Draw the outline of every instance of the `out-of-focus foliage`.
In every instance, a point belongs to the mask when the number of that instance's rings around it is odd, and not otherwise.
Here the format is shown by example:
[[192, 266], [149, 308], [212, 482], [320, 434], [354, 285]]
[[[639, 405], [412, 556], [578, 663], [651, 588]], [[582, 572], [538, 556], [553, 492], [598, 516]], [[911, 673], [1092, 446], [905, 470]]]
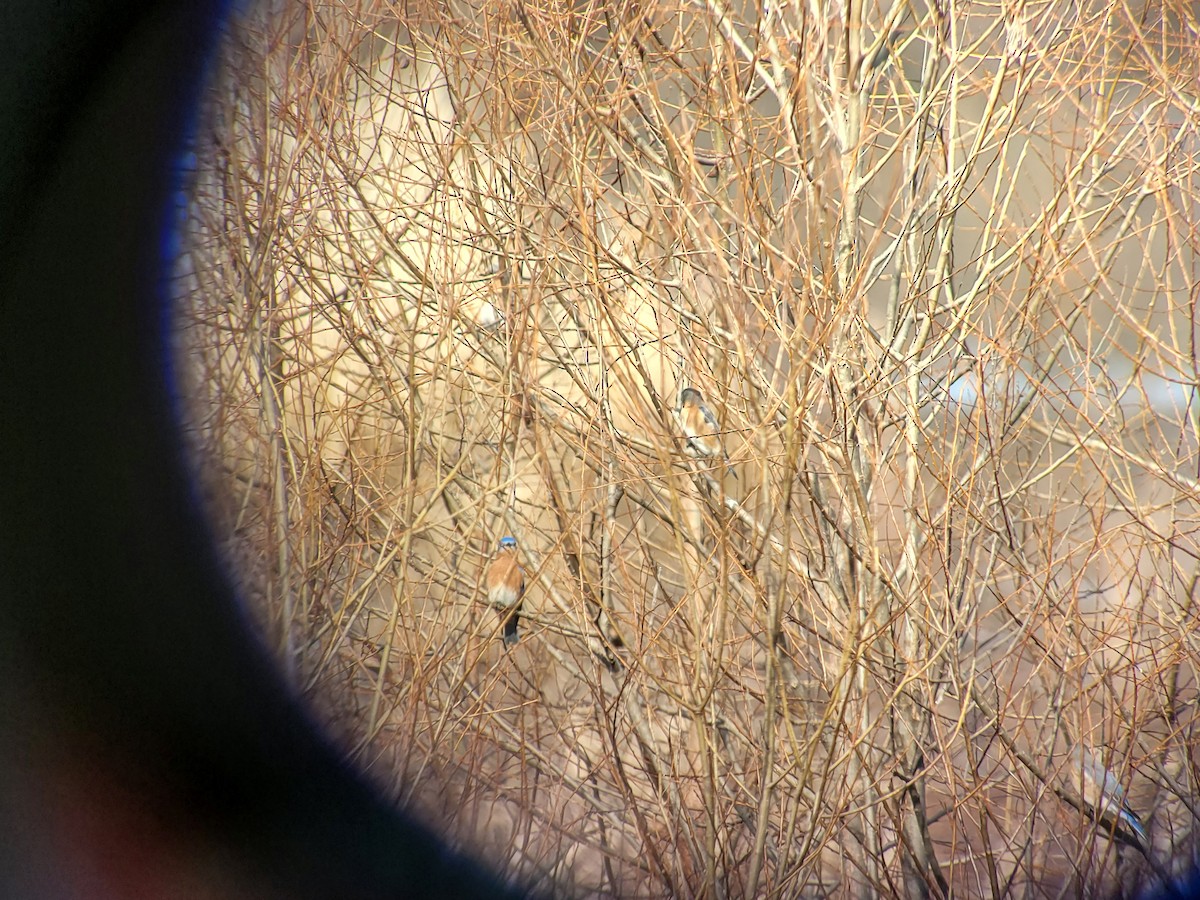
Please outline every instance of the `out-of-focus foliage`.
[[[257, 623], [296, 688], [383, 792], [533, 884], [563, 892], [648, 896], [978, 895], [1092, 893], [1155, 883], [1194, 856], [1200, 398], [1195, 304], [1200, 276], [1200, 27], [1191, 3], [763, 3], [408, 3], [277, 0], [233, 22], [196, 141], [197, 164], [178, 284], [178, 348], [190, 403], [189, 438], [218, 532]], [[520, 643], [506, 650], [481, 581], [498, 536], [517, 535], [526, 583]], [[1146, 856], [1081, 795], [1070, 751], [1080, 746], [1102, 759], [1149, 830]], [[718, 421], [728, 461], [691, 454], [673, 412], [685, 386], [697, 388]]]

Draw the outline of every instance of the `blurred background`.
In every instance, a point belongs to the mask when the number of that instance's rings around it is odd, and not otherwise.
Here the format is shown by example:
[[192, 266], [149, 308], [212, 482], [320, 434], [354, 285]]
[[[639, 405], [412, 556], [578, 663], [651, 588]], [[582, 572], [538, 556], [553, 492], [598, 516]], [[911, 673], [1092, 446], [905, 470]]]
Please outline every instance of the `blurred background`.
[[[544, 893], [616, 896], [1128, 895], [1172, 890], [1196, 856], [1197, 327], [1198, 23], [1190, 3], [507, 4], [280, 1], [231, 9], [110, 3], [0, 14], [19, 47], [4, 63], [3, 270], [4, 499], [0, 514], [3, 885], [10, 896], [500, 896], [505, 888], [463, 852]], [[502, 535], [515, 535], [525, 578], [521, 639], [506, 650], [484, 576]], [[721, 454], [698, 457], [676, 418], [682, 388], [699, 389], [715, 420]]]
[[[308, 2], [268, 3], [236, 15], [204, 97], [183, 221], [174, 328], [188, 443], [218, 547], [284, 677], [383, 797], [548, 891], [621, 896], [883, 896], [1127, 894], [1170, 883], [1195, 855], [1197, 494], [1197, 21], [1191, 3], [562, 3]], [[484, 578], [501, 536], [515, 536], [526, 581], [520, 642], [506, 648]], [[697, 458], [674, 412], [685, 386], [703, 394], [722, 449]]]

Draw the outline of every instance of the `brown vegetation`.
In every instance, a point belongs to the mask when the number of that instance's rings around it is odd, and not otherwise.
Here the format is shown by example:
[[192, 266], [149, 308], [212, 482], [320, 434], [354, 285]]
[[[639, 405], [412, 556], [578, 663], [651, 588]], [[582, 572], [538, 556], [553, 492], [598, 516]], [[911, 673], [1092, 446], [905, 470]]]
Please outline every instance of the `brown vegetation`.
[[[1163, 879], [1194, 854], [1200, 401], [1195, 312], [1200, 268], [1200, 24], [1190, 3], [763, 3], [477, 3], [279, 0], [233, 22], [200, 132], [177, 320], [192, 443], [215, 525], [258, 623], [292, 682], [383, 792], [536, 886], [622, 896], [1027, 895], [1112, 891]], [[1069, 775], [1069, 749], [1083, 744], [1101, 753], [1147, 824], [1152, 845], [1145, 857], [1089, 816]], [[517, 535], [526, 581], [520, 643], [506, 650], [481, 581], [502, 534]], [[697, 387], [720, 421], [729, 462], [689, 454], [672, 412], [683, 386]]]

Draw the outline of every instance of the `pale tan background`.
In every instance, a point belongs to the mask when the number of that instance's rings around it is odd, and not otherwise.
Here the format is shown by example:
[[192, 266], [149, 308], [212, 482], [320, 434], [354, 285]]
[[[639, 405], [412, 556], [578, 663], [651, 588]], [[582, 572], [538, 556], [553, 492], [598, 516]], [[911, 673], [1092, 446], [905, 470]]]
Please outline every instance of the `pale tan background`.
[[[1190, 3], [855, 3], [447, 4], [279, 0], [247, 13], [232, 26], [199, 134], [187, 251], [180, 265], [178, 339], [191, 411], [189, 434], [218, 535], [264, 639], [347, 753], [397, 803], [419, 810], [446, 834], [546, 889], [618, 896], [1033, 895], [1116, 890], [1161, 879], [1194, 853], [1198, 436], [1196, 336], [1200, 27]], [[1075, 804], [1064, 750], [1080, 742], [1101, 751], [1152, 831], [1149, 858], [1115, 841]], [[498, 537], [516, 535], [527, 580], [521, 643], [506, 653], [480, 581]], [[732, 473], [687, 458], [672, 420], [677, 391], [695, 385], [721, 419]]]

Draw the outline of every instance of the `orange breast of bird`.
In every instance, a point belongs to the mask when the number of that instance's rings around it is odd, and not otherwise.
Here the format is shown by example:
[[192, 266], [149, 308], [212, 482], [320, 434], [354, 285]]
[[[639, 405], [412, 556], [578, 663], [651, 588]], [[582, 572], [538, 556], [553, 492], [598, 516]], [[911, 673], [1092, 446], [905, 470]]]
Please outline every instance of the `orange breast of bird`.
[[504, 553], [492, 562], [489, 568], [487, 580], [489, 601], [495, 605], [508, 607], [516, 604], [521, 598], [523, 591], [523, 573], [515, 556], [511, 553]]

